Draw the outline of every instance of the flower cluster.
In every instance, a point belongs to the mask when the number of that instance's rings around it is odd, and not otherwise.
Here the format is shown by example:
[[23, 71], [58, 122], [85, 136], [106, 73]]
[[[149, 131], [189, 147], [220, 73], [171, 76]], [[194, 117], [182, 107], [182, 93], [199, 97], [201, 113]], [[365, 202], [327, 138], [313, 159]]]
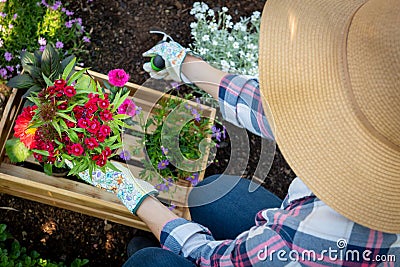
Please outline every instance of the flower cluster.
[[[79, 56], [87, 51], [85, 49], [85, 44], [90, 42], [90, 35], [85, 30], [82, 19], [73, 17], [74, 13], [63, 6], [62, 1], [43, 0], [39, 1], [35, 0], [25, 0], [23, 1], [13, 1], [12, 4], [0, 4], [0, 79], [6, 80], [21, 72], [21, 67], [18, 56], [23, 51], [40, 49], [38, 50], [43, 51], [48, 43], [53, 43], [58, 50], [60, 55], [73, 53]], [[6, 3], [7, 0], [1, 2]]]
[[[158, 176], [158, 183], [154, 186], [160, 191], [168, 191], [171, 186], [179, 179], [183, 179], [189, 181], [192, 185], [196, 185], [199, 181], [200, 172], [203, 170], [204, 164], [208, 162], [207, 152], [216, 147], [224, 135], [220, 132], [216, 135], [213, 129], [211, 119], [206, 117], [204, 114], [203, 106], [198, 103], [177, 98], [168, 98], [160, 100], [157, 104], [157, 109], [153, 111], [152, 117], [145, 122], [138, 122], [142, 127], [145, 134], [139, 147], [136, 147], [136, 153], [144, 149], [147, 156], [143, 161], [144, 169], [140, 174], [140, 178], [147, 180], [151, 180]], [[158, 175], [154, 175], [155, 171]]]
[[35, 159], [44, 164], [46, 173], [52, 174], [52, 166], [65, 167], [69, 162], [72, 167], [70, 174], [75, 174], [87, 169], [92, 172], [96, 167], [105, 170], [106, 166], [112, 168], [109, 158], [115, 155], [115, 151], [122, 146], [121, 133], [125, 125], [124, 120], [136, 115], [138, 111], [133, 101], [127, 98], [128, 94], [122, 95], [120, 90], [114, 97], [114, 101], [110, 102], [109, 94], [104, 92], [102, 88], [91, 77], [84, 73], [85, 69], [71, 76], [66, 73], [62, 77], [73, 77], [68, 80], [61, 78], [53, 82], [47, 81], [49, 85], [37, 93], [32, 93], [28, 98], [34, 105], [27, 106], [18, 117], [14, 129], [14, 136], [20, 140], [32, 153]]
[[223, 7], [221, 11], [216, 12], [203, 2], [195, 2], [190, 12], [195, 17], [196, 21], [191, 23], [191, 34], [194, 41], [190, 46], [193, 51], [198, 54], [205, 60], [225, 71], [249, 75], [258, 76], [258, 45], [260, 21], [260, 12], [256, 11], [249, 17], [245, 18], [241, 18], [239, 22], [233, 23], [232, 16], [228, 14], [228, 8]]

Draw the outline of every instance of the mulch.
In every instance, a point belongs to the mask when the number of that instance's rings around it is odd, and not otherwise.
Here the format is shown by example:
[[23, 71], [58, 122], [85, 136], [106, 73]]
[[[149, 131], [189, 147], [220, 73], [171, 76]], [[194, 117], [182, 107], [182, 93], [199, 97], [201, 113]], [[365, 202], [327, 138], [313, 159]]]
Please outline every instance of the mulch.
[[[127, 0], [112, 1], [106, 0], [83, 1], [77, 0], [70, 0], [68, 9], [75, 11], [77, 15], [83, 18], [84, 24], [92, 35], [92, 42], [90, 46], [90, 53], [83, 60], [86, 66], [91, 66], [93, 70], [103, 73], [115, 68], [124, 68], [131, 76], [131, 81], [138, 84], [142, 84], [150, 77], [142, 70], [142, 65], [146, 60], [140, 55], [159, 41], [159, 36], [149, 34], [149, 30], [161, 30], [169, 34], [186, 47], [191, 42], [189, 25], [193, 20], [193, 16], [188, 13], [195, 1], [161, 0], [149, 1]], [[77, 257], [90, 259], [90, 266], [121, 266], [127, 258], [126, 253], [126, 245], [132, 237], [143, 233], [133, 228], [74, 212], [30, 201], [4, 194], [0, 194], [0, 223], [6, 223], [12, 234], [26, 247], [37, 250], [43, 257], [70, 262]], [[272, 166], [263, 166], [259, 159], [262, 154], [260, 138], [247, 132], [251, 154], [246, 158], [247, 167], [241, 173], [246, 178], [251, 179], [256, 168], [260, 166], [265, 169], [264, 176], [257, 179], [265, 180], [262, 185], [283, 199], [285, 195], [289, 185], [295, 175], [285, 161], [278, 148], [274, 154]], [[237, 1], [219, 1], [208, 2], [210, 7], [218, 9], [224, 6], [228, 7], [235, 21], [241, 16], [249, 16], [254, 11], [261, 11], [264, 5], [264, 1], [245, 0]], [[218, 163], [210, 165], [207, 170], [206, 175], [224, 172], [229, 162], [231, 155], [229, 149], [230, 138], [225, 146], [221, 146], [216, 155]]]

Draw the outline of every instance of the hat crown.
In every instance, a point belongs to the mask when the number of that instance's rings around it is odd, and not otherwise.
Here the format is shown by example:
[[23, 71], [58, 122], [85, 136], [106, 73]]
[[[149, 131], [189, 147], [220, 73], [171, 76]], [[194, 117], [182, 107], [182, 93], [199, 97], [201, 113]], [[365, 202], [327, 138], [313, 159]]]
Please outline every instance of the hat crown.
[[347, 46], [347, 54], [349, 73], [354, 106], [361, 123], [381, 141], [391, 146], [396, 146], [398, 151], [400, 148], [400, 26], [400, 7], [395, 0], [383, 1], [372, 0], [363, 5], [354, 16], [349, 30]]

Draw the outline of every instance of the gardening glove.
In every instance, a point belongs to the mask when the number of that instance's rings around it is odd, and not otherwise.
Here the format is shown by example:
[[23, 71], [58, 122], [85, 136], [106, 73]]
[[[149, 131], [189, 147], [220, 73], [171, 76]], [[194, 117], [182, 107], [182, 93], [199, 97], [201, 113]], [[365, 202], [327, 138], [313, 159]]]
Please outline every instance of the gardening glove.
[[191, 51], [185, 48], [184, 48], [178, 43], [172, 40], [170, 41], [166, 41], [159, 43], [143, 54], [144, 57], [154, 57], [157, 55], [161, 56], [165, 62], [165, 68], [161, 70], [157, 71], [153, 69], [150, 62], [145, 63], [143, 67], [144, 70], [149, 73], [152, 78], [159, 79], [173, 80], [177, 82], [191, 83], [189, 79], [182, 74], [181, 71], [182, 64], [187, 54]]
[[[113, 162], [115, 167], [120, 170], [120, 172], [109, 169], [104, 173], [98, 169], [94, 170], [91, 178], [88, 170], [84, 171], [79, 174], [79, 177], [83, 180], [94, 186], [98, 187], [110, 192], [116, 193], [121, 202], [127, 207], [129, 211], [135, 215], [137, 210], [145, 198], [150, 195], [157, 196], [158, 192], [151, 184], [143, 180], [134, 178], [130, 170], [117, 162]], [[72, 167], [72, 163], [67, 161], [67, 166]]]

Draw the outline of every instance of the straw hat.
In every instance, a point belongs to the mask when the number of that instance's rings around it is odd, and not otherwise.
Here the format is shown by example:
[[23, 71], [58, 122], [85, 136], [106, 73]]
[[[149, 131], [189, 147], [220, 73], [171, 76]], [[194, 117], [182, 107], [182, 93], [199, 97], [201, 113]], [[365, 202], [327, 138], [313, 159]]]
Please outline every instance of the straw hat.
[[275, 126], [275, 135], [279, 146], [285, 158], [294, 171], [321, 200], [344, 216], [366, 227], [390, 233], [400, 233], [400, 3], [396, 0], [267, 0], [262, 17], [260, 45], [260, 85], [264, 98], [269, 103]]

